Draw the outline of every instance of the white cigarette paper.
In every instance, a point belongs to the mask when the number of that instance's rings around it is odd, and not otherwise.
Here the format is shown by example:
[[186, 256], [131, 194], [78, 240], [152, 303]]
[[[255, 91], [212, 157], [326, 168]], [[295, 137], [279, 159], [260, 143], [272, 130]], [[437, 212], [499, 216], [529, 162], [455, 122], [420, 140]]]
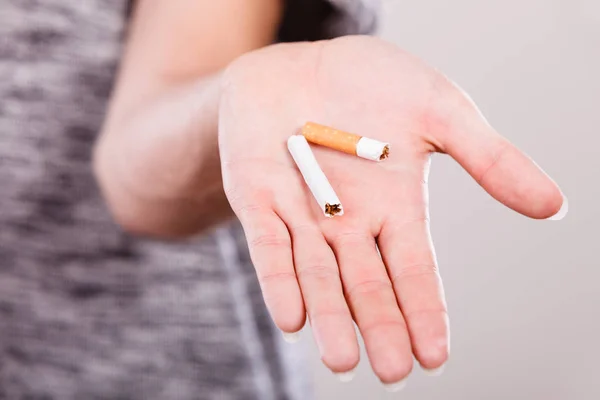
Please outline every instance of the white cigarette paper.
[[356, 154], [360, 157], [371, 160], [375, 161], [379, 161], [383, 160], [388, 157], [389, 152], [390, 148], [389, 143], [381, 142], [377, 140], [365, 137], [362, 137], [358, 142], [356, 146]]
[[326, 217], [340, 216], [343, 215], [343, 207], [333, 188], [318, 163], [309, 145], [304, 136], [300, 135], [294, 135], [289, 138], [287, 143], [288, 149], [300, 171], [307, 185]]

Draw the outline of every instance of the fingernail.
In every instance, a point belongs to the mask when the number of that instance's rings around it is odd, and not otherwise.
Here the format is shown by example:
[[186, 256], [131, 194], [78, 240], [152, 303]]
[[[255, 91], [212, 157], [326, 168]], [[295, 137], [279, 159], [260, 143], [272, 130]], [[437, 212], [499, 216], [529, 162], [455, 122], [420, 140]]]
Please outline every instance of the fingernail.
[[354, 378], [356, 371], [357, 366], [351, 370], [345, 372], [335, 373], [335, 374], [341, 382], [350, 382]]
[[300, 337], [299, 332], [293, 332], [291, 333], [282, 331], [282, 335], [284, 340], [288, 343], [295, 343], [299, 341], [300, 339]]
[[439, 376], [443, 373], [445, 368], [445, 364], [443, 364], [439, 367], [431, 369], [427, 369], [423, 368], [423, 371], [426, 375], [436, 377], [434, 376]]
[[407, 377], [395, 383], [383, 384], [385, 389], [389, 392], [397, 392], [401, 390], [406, 386], [408, 377]]
[[568, 200], [563, 194], [563, 200], [562, 205], [558, 212], [554, 215], [546, 219], [556, 221], [561, 220], [565, 217], [568, 212]]

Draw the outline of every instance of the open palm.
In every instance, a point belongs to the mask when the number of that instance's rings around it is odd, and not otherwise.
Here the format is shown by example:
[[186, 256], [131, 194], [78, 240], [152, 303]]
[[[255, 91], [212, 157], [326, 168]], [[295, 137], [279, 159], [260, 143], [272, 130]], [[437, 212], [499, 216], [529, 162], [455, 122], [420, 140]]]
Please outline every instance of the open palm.
[[[226, 194], [245, 231], [265, 300], [276, 325], [286, 333], [300, 330], [308, 314], [323, 361], [335, 373], [350, 370], [358, 363], [359, 353], [353, 320], [361, 331], [373, 369], [384, 383], [398, 382], [411, 371], [413, 354], [422, 366], [429, 369], [441, 366], [448, 358], [449, 334], [445, 301], [429, 232], [427, 182], [430, 154], [435, 151], [450, 153], [493, 197], [517, 211], [535, 218], [548, 218], [560, 209], [563, 199], [558, 188], [535, 164], [489, 127], [470, 99], [446, 78], [416, 58], [378, 39], [365, 37], [348, 37], [326, 42], [277, 45], [243, 56], [226, 71], [220, 112], [219, 141]], [[337, 193], [345, 209], [343, 217], [325, 218], [311, 195], [286, 148], [286, 141], [308, 120], [391, 143], [391, 157], [380, 164], [313, 145], [316, 157]]]

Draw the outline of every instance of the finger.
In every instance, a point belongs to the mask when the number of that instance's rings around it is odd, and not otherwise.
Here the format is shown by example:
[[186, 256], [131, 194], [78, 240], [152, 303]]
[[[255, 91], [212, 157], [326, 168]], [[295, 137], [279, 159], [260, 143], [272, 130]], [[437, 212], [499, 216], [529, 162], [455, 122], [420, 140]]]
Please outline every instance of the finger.
[[444, 79], [440, 79], [438, 87], [440, 94], [434, 113], [442, 119], [433, 132], [441, 150], [447, 153], [457, 160], [482, 187], [497, 200], [516, 211], [533, 218], [547, 218], [557, 214], [563, 204], [563, 197], [559, 188], [532, 160], [494, 130], [488, 123], [468, 96], [452, 83]]
[[248, 244], [251, 258], [256, 270], [265, 303], [276, 325], [285, 333], [293, 333], [298, 331], [304, 326], [306, 314], [299, 286], [294, 269], [290, 236], [284, 223], [272, 209], [262, 206], [245, 206], [234, 211], [242, 223]]
[[344, 297], [337, 264], [334, 254], [316, 225], [289, 225], [292, 238], [294, 260], [298, 279], [314, 335], [324, 364], [334, 372], [344, 372], [352, 370], [359, 363], [359, 347], [350, 312]]
[[422, 218], [404, 221], [397, 218], [386, 221], [378, 238], [379, 247], [392, 281], [394, 289], [409, 331], [414, 355], [424, 369], [433, 369], [442, 366], [448, 358], [449, 346], [449, 330], [446, 303], [429, 232], [429, 224], [427, 218]]
[[407, 376], [412, 368], [412, 358], [410, 342], [405, 323], [399, 308], [388, 276], [382, 261], [377, 252], [374, 238], [368, 233], [346, 231], [331, 238], [332, 245], [340, 267], [346, 297], [358, 326], [363, 337], [372, 368], [381, 381], [388, 384], [398, 382]]

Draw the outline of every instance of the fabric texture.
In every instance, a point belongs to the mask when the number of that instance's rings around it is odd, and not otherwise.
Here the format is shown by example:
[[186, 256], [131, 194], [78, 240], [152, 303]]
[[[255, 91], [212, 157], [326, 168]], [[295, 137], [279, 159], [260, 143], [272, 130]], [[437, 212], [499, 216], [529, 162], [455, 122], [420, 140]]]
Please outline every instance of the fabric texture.
[[[93, 178], [90, 161], [92, 146], [103, 120], [125, 34], [128, 3], [124, 0], [1, 0], [0, 5], [0, 399], [311, 399], [301, 343], [291, 346], [283, 342], [266, 311], [239, 223], [233, 222], [199, 238], [177, 244], [137, 238], [123, 232], [112, 221]], [[349, 32], [366, 33], [374, 26], [373, 9], [367, 2], [334, 0], [327, 4], [290, 0], [281, 32], [282, 40], [310, 40]], [[291, 15], [303, 5], [310, 3], [316, 13]], [[298, 23], [315, 27], [313, 33], [293, 27]]]

